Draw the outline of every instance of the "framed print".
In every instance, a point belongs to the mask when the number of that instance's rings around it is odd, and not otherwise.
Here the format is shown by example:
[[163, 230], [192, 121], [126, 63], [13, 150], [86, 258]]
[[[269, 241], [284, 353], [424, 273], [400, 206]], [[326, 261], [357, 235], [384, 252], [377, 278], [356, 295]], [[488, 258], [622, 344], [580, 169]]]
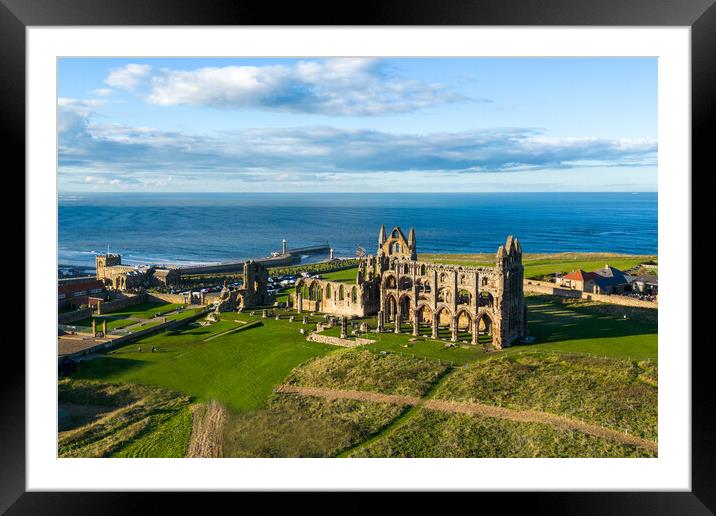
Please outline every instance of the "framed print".
[[[540, 5], [425, 2], [405, 12], [389, 2], [349, 18], [289, 9], [275, 14], [221, 1], [210, 7], [157, 2], [150, 10], [110, 1], [90, 6], [64, 0], [62, 7], [2, 0], [3, 139], [26, 173], [25, 348], [9, 346], [3, 423], [2, 508], [12, 514], [97, 507], [125, 512], [144, 491], [532, 491], [532, 510], [598, 513], [626, 508], [705, 514], [713, 510], [713, 404], [706, 381], [709, 349], [692, 345], [692, 173], [705, 158], [706, 132], [713, 120], [715, 7], [709, 2], [589, 6], [567, 1]], [[121, 491], [84, 497], [83, 491]]]

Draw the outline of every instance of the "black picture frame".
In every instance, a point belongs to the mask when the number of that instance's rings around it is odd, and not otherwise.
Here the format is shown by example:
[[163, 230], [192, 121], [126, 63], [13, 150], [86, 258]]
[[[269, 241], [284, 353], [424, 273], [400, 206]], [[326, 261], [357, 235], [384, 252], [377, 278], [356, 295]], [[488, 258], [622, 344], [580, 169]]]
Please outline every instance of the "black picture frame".
[[[0, 144], [3, 148], [4, 164], [15, 163], [15, 170], [25, 170], [25, 29], [30, 26], [137, 25], [398, 25], [611, 26], [691, 26], [692, 50], [692, 178], [707, 172], [716, 107], [716, 0], [538, 0], [454, 0], [450, 1], [364, 0], [351, 8], [294, 2], [280, 5], [232, 0], [151, 0], [0, 0]], [[501, 511], [528, 502], [530, 512], [595, 514], [628, 513], [675, 514], [713, 514], [716, 510], [716, 427], [713, 416], [716, 406], [709, 378], [713, 354], [708, 340], [692, 347], [692, 490], [688, 492], [665, 492], [480, 494], [482, 502], [487, 497], [500, 497]], [[86, 513], [120, 514], [152, 506], [159, 497], [165, 514], [172, 503], [185, 504], [184, 495], [166, 494], [149, 495], [138, 493], [53, 493], [25, 492], [25, 352], [17, 341], [3, 343], [4, 366], [0, 382], [0, 512], [11, 514], [63, 514]], [[24, 234], [16, 239], [14, 255], [5, 259], [7, 268], [20, 270], [24, 263]], [[369, 500], [355, 501], [348, 510], [359, 513], [373, 505]], [[24, 180], [17, 181], [15, 198], [24, 190]]]

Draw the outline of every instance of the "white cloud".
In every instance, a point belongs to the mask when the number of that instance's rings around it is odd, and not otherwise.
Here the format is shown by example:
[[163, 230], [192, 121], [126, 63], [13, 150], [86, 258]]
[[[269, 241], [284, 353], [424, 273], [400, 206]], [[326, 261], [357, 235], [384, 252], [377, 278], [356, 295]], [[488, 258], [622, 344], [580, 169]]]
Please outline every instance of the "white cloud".
[[113, 90], [109, 88], [101, 88], [93, 90], [92, 94], [96, 96], [103, 97], [111, 96], [113, 92]]
[[105, 80], [106, 83], [111, 86], [128, 90], [134, 90], [140, 83], [151, 71], [151, 66], [147, 65], [132, 64], [128, 64], [121, 68], [112, 69]]
[[268, 128], [221, 132], [207, 135], [160, 131], [152, 128], [93, 123], [92, 106], [74, 99], [60, 99], [59, 166], [62, 173], [76, 172], [91, 176], [111, 177], [127, 184], [131, 177], [138, 186], [168, 186], [174, 177], [179, 181], [232, 180], [254, 181], [270, 179], [338, 181], [349, 174], [372, 174], [378, 172], [412, 173], [419, 171], [441, 174], [524, 173], [537, 170], [575, 169], [655, 166], [657, 157], [657, 142], [652, 140], [638, 139], [548, 136], [543, 131], [527, 128], [500, 128], [449, 133], [399, 134], [362, 129], [346, 129], [322, 126], [287, 128]]
[[362, 58], [336, 58], [320, 61], [300, 61], [291, 66], [285, 65], [207, 67], [192, 70], [157, 70], [150, 74], [149, 66], [131, 64], [111, 72], [106, 81], [110, 85], [132, 90], [141, 83], [147, 90], [145, 100], [150, 103], [165, 106], [186, 105], [230, 109], [246, 108], [299, 113], [316, 113], [333, 116], [365, 116], [414, 111], [438, 104], [469, 100], [463, 96], [449, 91], [440, 84], [429, 84], [396, 76], [379, 60]]

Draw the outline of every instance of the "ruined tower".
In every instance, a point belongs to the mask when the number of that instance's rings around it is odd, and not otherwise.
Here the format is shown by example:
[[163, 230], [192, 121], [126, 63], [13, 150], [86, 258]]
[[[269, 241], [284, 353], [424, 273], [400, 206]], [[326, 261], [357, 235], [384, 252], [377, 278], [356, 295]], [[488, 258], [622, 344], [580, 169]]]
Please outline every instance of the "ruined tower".
[[522, 262], [522, 250], [518, 239], [508, 236], [506, 244], [498, 248], [496, 259], [497, 285], [498, 290], [497, 303], [495, 308], [499, 315], [499, 330], [496, 336], [502, 346], [508, 345], [514, 341], [524, 339], [527, 335], [527, 309], [524, 297], [523, 287], [524, 273]]

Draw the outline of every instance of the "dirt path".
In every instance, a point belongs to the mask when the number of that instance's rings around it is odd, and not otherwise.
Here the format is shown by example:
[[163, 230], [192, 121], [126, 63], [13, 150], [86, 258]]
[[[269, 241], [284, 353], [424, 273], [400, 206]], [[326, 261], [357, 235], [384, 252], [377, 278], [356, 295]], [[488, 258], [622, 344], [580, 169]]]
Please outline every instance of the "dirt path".
[[412, 396], [392, 395], [365, 391], [354, 391], [309, 387], [304, 387], [284, 384], [277, 387], [274, 392], [320, 397], [327, 399], [349, 399], [353, 400], [406, 405], [416, 405], [420, 403], [421, 398]]
[[193, 424], [191, 436], [187, 452], [186, 457], [201, 458], [218, 458], [223, 456], [223, 431], [227, 416], [226, 409], [215, 400], [207, 404], [201, 404], [197, 405], [192, 408], [193, 416]]
[[532, 410], [518, 410], [490, 405], [434, 399], [424, 399], [412, 396], [391, 395], [373, 392], [361, 391], [349, 391], [310, 387], [302, 387], [290, 385], [282, 385], [276, 388], [276, 392], [321, 397], [328, 399], [348, 399], [362, 401], [418, 406], [425, 409], [446, 412], [472, 414], [520, 422], [537, 423], [547, 424], [568, 430], [575, 431], [615, 441], [624, 444], [642, 447], [651, 451], [658, 452], [658, 443], [640, 438], [626, 433], [554, 414]]

